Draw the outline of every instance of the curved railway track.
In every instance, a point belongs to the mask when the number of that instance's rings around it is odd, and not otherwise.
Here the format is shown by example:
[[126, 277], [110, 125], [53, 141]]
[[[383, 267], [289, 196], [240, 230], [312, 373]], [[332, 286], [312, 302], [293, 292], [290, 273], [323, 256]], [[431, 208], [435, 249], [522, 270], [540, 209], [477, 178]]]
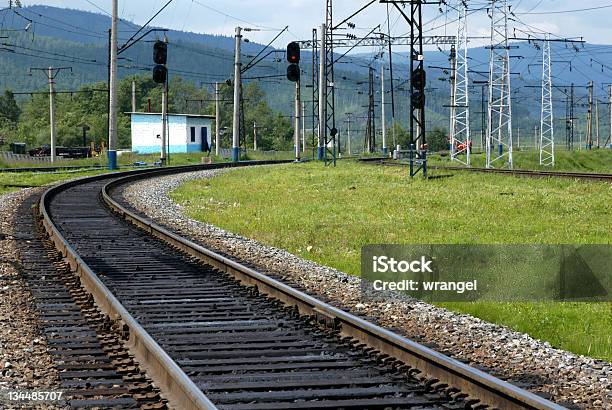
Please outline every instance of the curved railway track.
[[90, 177], [51, 188], [41, 197], [39, 209], [43, 224], [50, 238], [103, 313], [121, 332], [137, 361], [152, 379], [172, 406], [183, 409], [304, 409], [423, 408], [450, 409], [475, 407], [556, 409], [560, 406], [320, 301], [250, 268], [182, 238], [123, 207], [112, 195], [119, 186], [138, 180], [173, 173], [229, 166], [223, 164], [145, 171]]
[[[612, 182], [612, 174], [598, 173], [574, 172], [550, 171], [526, 170], [495, 169], [467, 167], [439, 166], [434, 166], [428, 165], [428, 169], [444, 170], [451, 171], [462, 171], [483, 173], [502, 174], [516, 176], [536, 177], [537, 178], [545, 177], [564, 178], [570, 178], [586, 180], [603, 181]], [[378, 163], [387, 166], [396, 166], [407, 167], [409, 164], [403, 162], [393, 161], [383, 158], [360, 158], [359, 161], [369, 163]]]

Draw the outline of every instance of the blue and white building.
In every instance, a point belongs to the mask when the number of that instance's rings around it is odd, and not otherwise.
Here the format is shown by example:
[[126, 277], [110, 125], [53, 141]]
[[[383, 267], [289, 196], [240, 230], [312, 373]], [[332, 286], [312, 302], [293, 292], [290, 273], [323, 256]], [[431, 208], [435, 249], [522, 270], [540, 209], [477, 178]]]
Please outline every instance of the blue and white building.
[[[184, 114], [168, 114], [169, 153], [210, 152], [212, 148], [212, 126], [215, 116]], [[131, 114], [131, 133], [132, 151], [140, 153], [161, 153], [162, 118], [160, 113], [147, 113], [135, 112]]]

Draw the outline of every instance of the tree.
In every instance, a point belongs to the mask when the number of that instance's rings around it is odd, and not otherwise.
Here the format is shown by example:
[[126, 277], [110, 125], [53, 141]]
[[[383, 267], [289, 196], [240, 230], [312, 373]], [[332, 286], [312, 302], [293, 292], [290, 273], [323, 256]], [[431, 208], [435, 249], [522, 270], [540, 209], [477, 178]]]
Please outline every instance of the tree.
[[448, 150], [449, 146], [448, 136], [447, 132], [444, 128], [438, 127], [434, 127], [432, 131], [429, 134], [427, 139], [428, 149], [430, 151], [435, 151], [433, 152], [439, 151]]
[[0, 117], [5, 118], [14, 123], [18, 122], [21, 111], [17, 104], [15, 100], [14, 95], [10, 90], [6, 89], [4, 93], [0, 98]]

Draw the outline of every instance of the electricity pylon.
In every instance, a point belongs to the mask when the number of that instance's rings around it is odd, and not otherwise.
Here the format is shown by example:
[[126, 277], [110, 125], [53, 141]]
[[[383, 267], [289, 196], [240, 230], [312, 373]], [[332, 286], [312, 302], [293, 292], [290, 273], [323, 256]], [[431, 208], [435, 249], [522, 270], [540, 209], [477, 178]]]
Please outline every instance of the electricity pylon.
[[464, 6], [459, 12], [458, 27], [455, 50], [455, 72], [453, 84], [452, 118], [451, 135], [451, 159], [470, 166], [471, 144], [468, 85], [469, 85], [468, 66], [468, 47], [467, 24], [467, 6]]
[[486, 145], [486, 168], [493, 168], [505, 165], [513, 169], [512, 121], [508, 35], [508, 11], [507, 0], [491, 0], [491, 32], [490, 55], [489, 83], [488, 118]]
[[555, 147], [554, 138], [553, 115], [552, 86], [552, 75], [550, 44], [547, 36], [543, 48], [542, 95], [541, 115], [540, 136], [540, 165], [545, 166], [554, 166], [555, 162]]

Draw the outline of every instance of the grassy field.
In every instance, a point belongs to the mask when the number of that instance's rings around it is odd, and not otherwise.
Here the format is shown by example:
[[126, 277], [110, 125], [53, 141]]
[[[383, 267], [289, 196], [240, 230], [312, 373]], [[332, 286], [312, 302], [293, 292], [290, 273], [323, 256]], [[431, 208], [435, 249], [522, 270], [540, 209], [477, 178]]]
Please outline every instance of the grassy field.
[[[612, 196], [612, 185], [569, 180], [516, 178], [507, 176], [460, 173], [427, 181], [420, 179], [408, 180], [403, 169], [357, 164], [351, 161], [340, 161], [337, 168], [324, 168], [320, 163], [292, 164], [263, 169], [238, 169], [214, 179], [190, 182], [172, 193], [173, 199], [185, 206], [190, 216], [257, 240], [354, 275], [360, 274], [360, 250], [362, 245], [381, 243], [612, 243], [612, 217], [609, 206]], [[597, 304], [543, 303], [478, 303], [442, 304], [446, 308], [471, 314], [486, 320], [506, 325], [576, 353], [612, 360], [612, 305], [608, 303]], [[436, 170], [439, 177], [450, 173]]]
[[[514, 152], [513, 158], [514, 168], [524, 170], [572, 171], [579, 172], [608, 173], [612, 173], [612, 149], [597, 149], [589, 151], [585, 150], [577, 151], [571, 151], [557, 150], [555, 153], [555, 167], [545, 167], [539, 165], [539, 151], [531, 150], [520, 151]], [[430, 158], [430, 165], [459, 165], [455, 162], [451, 162], [448, 155], [443, 157], [437, 154], [433, 154]], [[484, 154], [474, 154], [472, 157], [472, 167], [484, 167], [486, 163], [486, 158]]]

